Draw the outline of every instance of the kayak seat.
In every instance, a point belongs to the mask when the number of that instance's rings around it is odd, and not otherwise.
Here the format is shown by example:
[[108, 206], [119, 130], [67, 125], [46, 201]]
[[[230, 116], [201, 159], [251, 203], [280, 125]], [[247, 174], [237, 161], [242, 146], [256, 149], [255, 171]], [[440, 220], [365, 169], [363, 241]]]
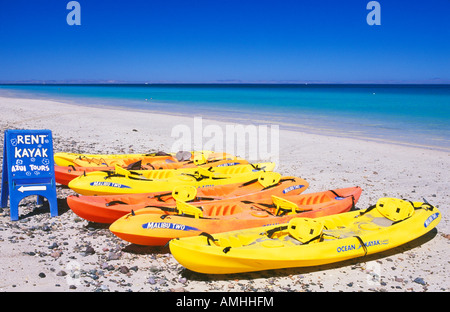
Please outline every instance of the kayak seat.
[[138, 204], [140, 203], [140, 199], [135, 198], [131, 197], [125, 197], [121, 196], [123, 197], [111, 198], [105, 199], [105, 203], [107, 207], [108, 206], [115, 202], [119, 204], [122, 203], [130, 205]]
[[182, 215], [192, 215], [196, 218], [200, 218], [203, 217], [203, 210], [200, 208], [189, 204], [182, 201], [176, 201], [176, 206], [179, 214]]
[[319, 203], [323, 203], [331, 201], [330, 197], [325, 194], [319, 194], [321, 195], [308, 196], [302, 197], [297, 204], [298, 205], [311, 205]]
[[392, 225], [393, 223], [393, 221], [383, 217], [377, 217], [373, 219], [372, 222], [381, 227], [387, 227]]
[[408, 201], [400, 199], [394, 198], [381, 198], [377, 201], [376, 208], [378, 212], [390, 220], [396, 222], [404, 220], [410, 217], [414, 214], [414, 207], [412, 203]]
[[172, 192], [172, 196], [176, 201], [180, 201], [187, 202], [192, 200], [196, 198], [197, 193], [197, 189], [193, 186], [189, 185], [178, 185], [174, 187]]
[[227, 195], [231, 192], [227, 189], [229, 189], [229, 185], [218, 185], [213, 188], [203, 188], [202, 191], [202, 196], [213, 196], [220, 197], [226, 195]]
[[265, 188], [278, 184], [281, 178], [281, 174], [276, 172], [262, 172], [260, 176], [258, 178], [258, 182]]
[[289, 221], [288, 226], [288, 231], [290, 235], [299, 241], [304, 244], [320, 241], [323, 233], [324, 225], [320, 222], [311, 218], [294, 218]]
[[243, 211], [242, 207], [236, 204], [229, 204], [227, 205], [215, 205], [211, 207], [212, 208], [207, 211], [207, 215], [211, 217], [220, 216], [227, 216], [235, 214], [240, 213]]
[[173, 172], [164, 170], [151, 170], [153, 171], [149, 171], [148, 174], [147, 178], [152, 179], [166, 179], [171, 177], [175, 174]]

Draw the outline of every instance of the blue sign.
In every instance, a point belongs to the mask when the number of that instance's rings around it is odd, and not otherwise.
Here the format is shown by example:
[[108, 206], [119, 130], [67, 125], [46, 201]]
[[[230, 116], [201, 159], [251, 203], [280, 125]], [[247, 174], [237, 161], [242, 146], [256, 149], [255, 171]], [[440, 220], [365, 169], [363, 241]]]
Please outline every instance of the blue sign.
[[38, 195], [38, 203], [41, 202], [43, 197], [47, 198], [50, 208], [51, 217], [58, 215], [53, 153], [52, 134], [50, 130], [6, 130], [4, 136], [3, 161], [1, 198], [1, 207], [6, 207], [9, 195], [11, 220], [18, 220], [18, 207], [21, 200], [26, 197], [32, 195]]

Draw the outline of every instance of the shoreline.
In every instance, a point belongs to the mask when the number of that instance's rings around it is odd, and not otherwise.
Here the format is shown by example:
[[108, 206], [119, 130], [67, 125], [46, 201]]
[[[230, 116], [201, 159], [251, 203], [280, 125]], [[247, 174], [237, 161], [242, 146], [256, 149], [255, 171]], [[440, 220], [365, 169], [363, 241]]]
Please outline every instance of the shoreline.
[[[280, 129], [310, 134], [368, 141], [434, 150], [446, 152], [450, 152], [450, 146], [444, 144], [438, 145], [426, 144], [425, 142], [446, 140], [442, 138], [438, 139], [431, 137], [424, 137], [417, 139], [417, 134], [410, 133], [408, 137], [401, 139], [397, 137], [394, 139], [389, 137], [389, 133], [384, 133], [377, 137], [377, 132], [384, 131], [382, 128], [378, 129], [375, 127], [372, 131], [359, 127], [352, 126], [338, 129], [336, 126], [332, 127], [322, 121], [321, 123], [309, 124], [288, 122], [277, 119], [276, 121], [271, 120], [269, 115], [257, 115], [256, 118], [252, 117], [250, 124], [278, 125]], [[233, 110], [222, 109], [222, 111], [206, 112], [199, 113], [183, 111], [179, 113], [161, 110], [161, 107], [166, 104], [162, 102], [152, 101], [150, 102], [158, 107], [155, 109], [136, 107], [145, 103], [138, 100], [127, 100], [132, 106], [128, 106], [119, 104], [122, 100], [117, 99], [97, 98], [78, 98], [71, 100], [64, 96], [60, 98], [39, 98], [39, 100], [91, 108], [105, 109], [162, 115], [180, 117], [188, 117], [193, 118], [198, 115], [202, 115], [204, 119], [221, 122], [222, 123], [249, 124], [249, 113], [243, 113], [244, 117], [237, 115], [233, 115]], [[33, 100], [35, 95], [29, 91], [19, 91], [0, 88], [0, 99], [5, 98], [29, 100]], [[373, 126], [368, 124], [363, 127], [369, 128]], [[172, 108], [175, 110], [179, 107], [175, 106]], [[115, 104], [110, 104], [112, 100]]]
[[[337, 137], [280, 129], [280, 155], [278, 170], [282, 174], [302, 177], [310, 183], [307, 193], [358, 185], [364, 189], [357, 208], [366, 208], [380, 197], [395, 197], [419, 200], [425, 198], [442, 211], [442, 219], [436, 230], [415, 241], [387, 252], [362, 259], [313, 268], [290, 269], [225, 276], [207, 276], [187, 271], [174, 260], [167, 248], [154, 248], [132, 245], [115, 237], [106, 226], [90, 223], [76, 216], [65, 204], [65, 198], [74, 192], [64, 187], [57, 186], [59, 217], [50, 218], [48, 207], [38, 207], [32, 197], [23, 200], [19, 209], [20, 221], [10, 222], [8, 208], [0, 210], [0, 291], [121, 291], [177, 292], [182, 291], [213, 292], [259, 291], [264, 292], [312, 291], [316, 292], [331, 291], [427, 291], [448, 292], [450, 288], [449, 266], [450, 220], [449, 216], [450, 190], [450, 158], [448, 152], [352, 138]], [[170, 115], [105, 107], [89, 107], [51, 101], [0, 97], [0, 129], [24, 128], [53, 130], [54, 151], [93, 153], [139, 153], [154, 150], [168, 151], [173, 143], [171, 129], [180, 124], [192, 127], [193, 117]], [[204, 117], [203, 124], [224, 127], [228, 121], [217, 121]]]

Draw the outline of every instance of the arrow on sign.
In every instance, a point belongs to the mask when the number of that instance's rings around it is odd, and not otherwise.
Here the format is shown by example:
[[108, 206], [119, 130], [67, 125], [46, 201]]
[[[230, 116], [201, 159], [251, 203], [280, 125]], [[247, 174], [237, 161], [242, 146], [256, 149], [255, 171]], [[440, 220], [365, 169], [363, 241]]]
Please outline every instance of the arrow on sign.
[[23, 193], [23, 192], [28, 191], [44, 191], [46, 190], [46, 186], [30, 186], [24, 187], [26, 186], [22, 186], [17, 190], [19, 191]]

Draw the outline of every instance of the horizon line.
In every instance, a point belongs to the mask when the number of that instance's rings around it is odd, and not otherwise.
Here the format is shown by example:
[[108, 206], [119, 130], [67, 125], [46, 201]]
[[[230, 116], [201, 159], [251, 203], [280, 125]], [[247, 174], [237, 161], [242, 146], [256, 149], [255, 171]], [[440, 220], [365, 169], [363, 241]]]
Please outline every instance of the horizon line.
[[450, 80], [438, 78], [433, 79], [419, 80], [375, 80], [343, 81], [323, 81], [313, 80], [309, 81], [303, 80], [287, 80], [247, 81], [228, 79], [230, 80], [200, 81], [195, 82], [181, 81], [168, 81], [164, 80], [156, 81], [129, 81], [125, 80], [83, 79], [59, 80], [39, 80], [35, 79], [27, 80], [0, 80], [0, 85], [86, 85], [90, 84], [107, 85], [133, 85], [131, 84], [148, 85], [170, 84], [177, 85], [199, 85], [204, 84], [227, 85], [313, 85], [328, 85], [332, 84], [337, 85], [365, 85], [369, 84], [374, 85], [418, 85], [422, 84], [435, 85], [450, 85]]

